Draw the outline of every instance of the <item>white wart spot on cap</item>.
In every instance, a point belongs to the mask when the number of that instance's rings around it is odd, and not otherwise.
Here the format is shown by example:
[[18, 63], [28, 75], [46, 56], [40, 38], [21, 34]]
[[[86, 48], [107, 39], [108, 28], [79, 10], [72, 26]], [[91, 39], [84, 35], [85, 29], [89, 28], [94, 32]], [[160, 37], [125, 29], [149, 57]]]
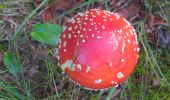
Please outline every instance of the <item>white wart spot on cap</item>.
[[127, 25], [126, 24], [125, 29], [128, 29], [130, 27]]
[[82, 24], [87, 25], [87, 23], [85, 22]]
[[119, 84], [118, 84], [116, 85], [115, 86], [115, 87], [119, 87]]
[[108, 18], [106, 16], [102, 16], [104, 18]]
[[63, 38], [66, 38], [66, 34], [63, 34]]
[[121, 17], [116, 13], [115, 15], [117, 20]]
[[131, 35], [134, 35], [131, 29], [130, 30]]
[[93, 15], [93, 12], [90, 12], [91, 15]]
[[86, 72], [87, 74], [90, 70], [92, 68], [89, 66], [87, 66], [86, 68]]
[[121, 39], [120, 35], [118, 38], [119, 42]]
[[72, 60], [69, 60], [65, 61], [65, 63], [61, 64], [61, 68], [64, 72], [65, 68], [70, 68], [68, 69], [74, 70], [74, 67], [71, 65], [73, 65], [73, 61]]
[[95, 80], [94, 83], [99, 84], [102, 82], [102, 79], [98, 78], [100, 79]]
[[122, 58], [121, 61], [122, 63], [126, 61]]
[[87, 16], [85, 19], [86, 20], [88, 20]]
[[97, 39], [101, 39], [102, 37], [101, 36], [97, 36]]
[[122, 34], [122, 29], [118, 30], [118, 33], [121, 34]]
[[124, 53], [125, 49], [125, 43], [123, 43], [122, 48], [122, 53]]
[[130, 40], [128, 38], [127, 42], [130, 43]]
[[102, 25], [102, 29], [105, 29], [105, 27], [106, 26]]
[[127, 31], [126, 34], [127, 38], [129, 35], [129, 33]]
[[91, 16], [95, 18], [97, 16], [93, 15]]
[[118, 84], [116, 81], [115, 84]]
[[80, 21], [80, 18], [77, 18], [77, 21]]
[[80, 32], [81, 31], [77, 31], [78, 35]]
[[82, 42], [84, 43], [85, 41], [83, 38]]
[[117, 78], [119, 78], [119, 79], [124, 77], [123, 73], [122, 72], [118, 72], [117, 74]]
[[76, 43], [77, 46], [79, 46], [79, 43]]
[[66, 52], [68, 50], [64, 49], [63, 51]]
[[71, 39], [71, 34], [68, 34], [68, 38]]
[[140, 50], [139, 46], [137, 49], [138, 53]]
[[116, 50], [116, 47], [113, 47], [113, 50]]
[[72, 18], [69, 20], [67, 21], [70, 22], [74, 24], [75, 22], [74, 18]]
[[115, 81], [111, 81], [111, 84], [115, 84]]
[[71, 31], [72, 29], [72, 27], [70, 27], [67, 29]]
[[77, 36], [78, 35], [74, 35], [75, 39]]
[[81, 23], [81, 21], [77, 21], [77, 23]]
[[94, 34], [91, 34], [91, 37], [94, 37]]
[[82, 68], [80, 64], [77, 64], [77, 68], [81, 71]]
[[136, 51], [136, 48], [134, 48], [134, 51]]
[[86, 28], [83, 28], [83, 31], [86, 31]]
[[100, 12], [98, 11], [96, 11], [98, 16], [99, 14], [100, 16]]
[[76, 15], [83, 16], [83, 13], [80, 13], [80, 12]]
[[112, 34], [112, 37], [116, 36], [115, 35], [114, 31]]
[[61, 48], [61, 45], [60, 42], [58, 48]]
[[79, 28], [78, 27], [77, 24], [74, 28], [75, 29]]
[[111, 68], [113, 64], [112, 63], [111, 61], [109, 64]]
[[136, 43], [138, 46], [138, 41], [136, 39]]
[[81, 33], [80, 37], [82, 38], [83, 36]]
[[123, 19], [128, 25], [128, 27], [131, 27], [131, 25], [124, 17]]
[[64, 47], [66, 47], [67, 41], [64, 41], [63, 46]]

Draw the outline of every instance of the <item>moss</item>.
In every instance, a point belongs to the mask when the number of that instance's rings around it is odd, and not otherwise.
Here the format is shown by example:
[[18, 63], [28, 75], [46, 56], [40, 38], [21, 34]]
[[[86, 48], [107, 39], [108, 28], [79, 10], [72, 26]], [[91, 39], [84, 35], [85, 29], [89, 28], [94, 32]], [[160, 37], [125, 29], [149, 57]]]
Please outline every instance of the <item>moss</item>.
[[138, 62], [134, 70], [135, 77], [136, 76], [142, 76], [145, 72], [144, 67], [146, 66], [142, 65], [146, 62], [145, 58], [146, 60], [146, 56], [144, 51], [143, 50], [139, 53], [139, 57]]

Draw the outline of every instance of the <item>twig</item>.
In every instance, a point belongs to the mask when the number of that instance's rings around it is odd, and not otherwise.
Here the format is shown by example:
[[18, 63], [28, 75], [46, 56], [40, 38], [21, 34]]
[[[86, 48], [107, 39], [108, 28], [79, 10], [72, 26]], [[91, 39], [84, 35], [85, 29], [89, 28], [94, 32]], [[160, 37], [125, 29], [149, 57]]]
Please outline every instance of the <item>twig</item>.
[[[4, 15], [3, 20], [9, 22], [9, 24], [10, 22], [12, 29], [14, 25], [14, 30], [16, 30], [18, 26], [13, 20], [5, 16]], [[12, 25], [13, 25], [13, 26], [12, 27]]]
[[0, 14], [0, 16], [23, 16], [21, 14], [17, 13], [13, 14]]

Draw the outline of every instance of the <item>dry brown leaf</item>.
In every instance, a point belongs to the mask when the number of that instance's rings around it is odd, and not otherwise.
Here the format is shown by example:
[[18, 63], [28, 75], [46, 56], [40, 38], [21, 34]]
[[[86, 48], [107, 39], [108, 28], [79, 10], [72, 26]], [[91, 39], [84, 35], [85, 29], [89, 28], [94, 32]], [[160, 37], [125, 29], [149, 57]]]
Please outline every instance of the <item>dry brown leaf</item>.
[[[44, 10], [41, 14], [42, 18], [44, 23], [49, 22], [54, 23], [58, 23], [60, 22], [52, 21], [55, 17], [56, 17], [58, 16], [65, 11], [69, 10], [71, 7], [72, 9], [75, 3], [75, 2], [79, 2], [82, 0], [75, 0], [77, 1], [73, 0], [53, 0], [48, 6], [45, 10], [44, 8]], [[65, 18], [61, 19], [60, 23], [64, 23], [65, 21], [66, 19], [67, 21], [67, 16], [66, 18], [64, 17]], [[35, 4], [33, 5], [38, 6], [40, 3], [40, 1], [38, 1], [33, 3]]]
[[18, 26], [18, 24], [13, 20], [9, 17], [7, 16], [3, 16], [3, 20], [7, 23], [9, 23], [11, 28], [14, 29], [15, 32]]
[[128, 19], [129, 19], [135, 16], [139, 13], [140, 9], [140, 5], [138, 3], [134, 2], [133, 2], [127, 7], [125, 7], [117, 11], [117, 13], [118, 13]]
[[150, 15], [147, 15], [147, 23], [148, 21], [147, 25], [148, 23], [148, 28], [151, 28], [157, 25], [159, 25], [165, 21], [161, 18], [152, 14], [148, 14]]
[[146, 34], [148, 34], [148, 39], [149, 43], [156, 45], [157, 43], [157, 41], [156, 34], [152, 32]]
[[160, 29], [156, 32], [156, 33], [159, 46], [161, 46], [161, 47], [170, 49], [170, 35], [168, 29], [162, 29], [164, 28]]

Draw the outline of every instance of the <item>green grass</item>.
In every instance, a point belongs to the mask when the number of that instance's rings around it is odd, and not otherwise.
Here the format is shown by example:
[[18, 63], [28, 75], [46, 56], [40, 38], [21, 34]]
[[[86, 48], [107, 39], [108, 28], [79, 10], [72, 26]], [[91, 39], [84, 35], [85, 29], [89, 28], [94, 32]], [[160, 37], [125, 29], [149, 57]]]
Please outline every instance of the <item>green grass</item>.
[[[6, 81], [1, 77], [9, 74], [10, 75], [8, 70], [3, 65], [3, 69], [0, 69], [0, 99], [3, 100], [35, 100], [39, 99], [58, 100], [62, 100], [69, 99], [73, 100], [78, 97], [85, 100], [99, 100], [102, 98], [107, 98], [107, 100], [111, 98], [112, 94], [116, 93], [115, 87], [105, 91], [94, 91], [86, 90], [76, 85], [72, 82], [65, 76], [63, 75], [61, 70], [56, 61], [51, 61], [50, 57], [53, 53], [54, 47], [44, 46], [43, 51], [47, 52], [48, 55], [44, 58], [46, 59], [40, 63], [39, 68], [41, 79], [42, 81], [36, 83], [32, 83], [31, 80], [27, 80], [22, 70], [20, 75], [16, 78], [11, 75], [12, 80]], [[163, 48], [159, 48], [155, 46], [150, 45], [147, 39], [147, 35], [144, 28], [145, 20], [142, 20], [134, 23], [137, 26], [136, 31], [140, 32], [138, 39], [140, 45], [142, 45], [138, 62], [136, 67], [134, 71], [129, 78], [125, 81], [119, 94], [117, 98], [120, 100], [125, 100], [123, 99], [129, 98], [132, 100], [170, 100], [170, 67], [169, 69], [170, 61], [170, 52]], [[16, 38], [21, 38], [22, 34], [21, 32], [22, 28], [31, 17], [35, 14], [37, 10], [41, 8], [48, 0], [44, 0], [41, 5], [40, 5], [27, 16], [22, 23], [14, 33], [9, 44], [7, 44], [11, 46], [6, 47], [0, 44], [0, 50], [3, 54], [8, 51], [14, 53], [19, 61], [20, 65], [25, 65], [22, 59], [22, 55], [18, 51], [19, 47], [17, 43]], [[164, 11], [159, 7], [154, 5], [160, 4], [162, 8], [162, 6], [166, 6], [168, 4], [162, 3], [161, 4], [157, 1], [153, 0], [145, 0], [145, 5], [149, 12], [148, 13], [154, 12], [157, 14], [163, 14], [168, 16], [169, 12], [168, 11]], [[64, 16], [75, 11], [85, 5], [88, 5], [87, 8], [92, 1], [87, 1], [69, 10], [60, 16], [56, 17], [56, 20], [60, 20]], [[152, 82], [157, 79], [160, 80], [160, 85], [156, 86], [152, 86]], [[109, 9], [107, 4], [105, 1], [105, 9]], [[36, 89], [40, 89], [39, 93], [36, 94], [35, 91]], [[58, 86], [65, 87], [65, 88], [60, 90]], [[59, 86], [56, 82], [61, 82]], [[33, 50], [38, 48], [32, 47]], [[53, 89], [53, 92], [48, 91]], [[24, 70], [23, 66], [20, 67]], [[16, 50], [12, 50], [13, 47]]]

